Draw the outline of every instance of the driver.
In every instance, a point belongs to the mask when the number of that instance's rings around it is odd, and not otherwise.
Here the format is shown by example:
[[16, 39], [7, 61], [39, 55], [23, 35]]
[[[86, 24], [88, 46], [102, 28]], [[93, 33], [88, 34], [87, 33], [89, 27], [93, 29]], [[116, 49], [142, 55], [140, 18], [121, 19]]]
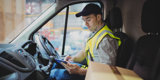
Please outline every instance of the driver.
[[86, 59], [87, 61], [87, 66], [90, 60], [91, 61], [107, 64], [110, 65], [115, 65], [116, 59], [116, 55], [118, 47], [118, 46], [121, 43], [120, 38], [117, 37], [113, 35], [112, 31], [109, 29], [107, 25], [103, 22], [101, 9], [98, 5], [94, 4], [89, 4], [85, 6], [82, 11], [76, 14], [76, 17], [78, 17], [82, 16], [82, 18], [85, 23], [85, 24], [92, 33], [90, 35], [87, 41], [85, 49], [80, 52], [74, 56], [66, 56], [64, 60], [69, 62], [66, 64], [65, 65], [65, 69], [52, 69], [51, 71], [50, 78], [58, 80], [84, 80], [87, 70], [87, 68], [82, 67], [82, 65], [69, 63], [72, 62], [81, 62]]

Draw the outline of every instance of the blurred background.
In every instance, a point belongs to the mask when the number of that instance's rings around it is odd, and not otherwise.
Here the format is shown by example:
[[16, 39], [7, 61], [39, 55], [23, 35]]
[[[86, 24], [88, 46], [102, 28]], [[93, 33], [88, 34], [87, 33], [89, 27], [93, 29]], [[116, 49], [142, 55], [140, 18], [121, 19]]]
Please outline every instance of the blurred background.
[[[0, 0], [0, 43], [8, 43], [11, 41], [19, 34], [36, 19], [46, 10], [53, 5], [54, 6], [57, 2], [59, 0]], [[66, 41], [65, 46], [65, 55], [72, 54], [74, 54], [80, 51], [85, 45], [87, 38], [90, 33], [88, 29], [85, 25], [85, 24], [81, 18], [77, 18], [76, 19], [75, 14], [82, 10], [84, 6], [88, 4], [89, 3], [80, 3], [82, 4], [77, 4], [69, 6], [68, 20], [67, 27]], [[63, 10], [59, 12], [56, 16], [49, 21], [39, 30], [38, 29], [38, 33], [44, 36], [53, 44], [55, 48], [58, 52], [60, 55], [62, 52], [62, 47], [64, 35], [64, 30], [66, 14], [66, 8], [63, 9]]]
[[14, 35], [16, 35], [26, 27], [32, 22], [43, 12], [53, 4], [55, 3], [55, 0], [0, 0], [0, 43], [2, 43], [9, 42], [11, 38], [16, 36]]

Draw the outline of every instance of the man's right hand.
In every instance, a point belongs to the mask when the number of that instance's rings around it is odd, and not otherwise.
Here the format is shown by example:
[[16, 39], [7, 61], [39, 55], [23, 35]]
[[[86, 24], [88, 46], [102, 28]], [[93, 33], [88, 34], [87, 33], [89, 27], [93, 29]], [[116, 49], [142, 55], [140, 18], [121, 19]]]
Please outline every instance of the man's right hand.
[[73, 57], [69, 56], [66, 56], [64, 59], [64, 61], [70, 61], [68, 62], [73, 61]]

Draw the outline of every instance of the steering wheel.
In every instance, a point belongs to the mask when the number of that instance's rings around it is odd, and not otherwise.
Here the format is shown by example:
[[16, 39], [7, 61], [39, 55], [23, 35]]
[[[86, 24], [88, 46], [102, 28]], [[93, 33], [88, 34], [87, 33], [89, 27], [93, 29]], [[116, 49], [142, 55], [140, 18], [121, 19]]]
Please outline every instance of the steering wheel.
[[[22, 45], [21, 47], [27, 51], [27, 52], [33, 56], [35, 53], [36, 55], [36, 43], [31, 40], [29, 40], [23, 44]], [[27, 49], [26, 47], [27, 45]]]
[[47, 59], [49, 57], [50, 59], [51, 57], [55, 59], [59, 59], [60, 57], [58, 53], [57, 52], [54, 47], [48, 39], [42, 35], [36, 34], [34, 35], [35, 39], [35, 43], [36, 42], [38, 46], [41, 51], [40, 51]]
[[40, 53], [38, 48], [37, 50], [37, 45], [34, 41], [30, 40], [27, 41], [20, 46], [26, 51], [33, 56], [36, 55], [35, 57], [34, 57], [36, 62], [34, 63], [39, 66], [38, 70], [42, 71], [44, 74], [48, 76], [50, 73], [51, 67], [52, 69], [53, 60], [51, 56], [47, 54], [45, 54], [45, 53], [40, 51]]

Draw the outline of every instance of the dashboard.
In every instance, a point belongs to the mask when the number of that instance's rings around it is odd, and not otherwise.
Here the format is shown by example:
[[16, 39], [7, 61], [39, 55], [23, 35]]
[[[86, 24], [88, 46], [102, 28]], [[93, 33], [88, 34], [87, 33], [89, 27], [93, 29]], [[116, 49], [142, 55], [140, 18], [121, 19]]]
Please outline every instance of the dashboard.
[[[0, 72], [1, 70], [0, 76], [0, 80], [33, 80], [44, 80], [48, 78], [50, 73], [50, 71], [54, 62], [54, 57], [51, 55], [47, 55], [48, 53], [46, 52], [46, 55], [44, 55], [45, 52], [40, 52], [42, 51], [36, 43], [30, 40], [25, 42], [20, 45], [4, 44], [0, 44]], [[47, 57], [43, 57], [45, 56], [49, 56]]]

